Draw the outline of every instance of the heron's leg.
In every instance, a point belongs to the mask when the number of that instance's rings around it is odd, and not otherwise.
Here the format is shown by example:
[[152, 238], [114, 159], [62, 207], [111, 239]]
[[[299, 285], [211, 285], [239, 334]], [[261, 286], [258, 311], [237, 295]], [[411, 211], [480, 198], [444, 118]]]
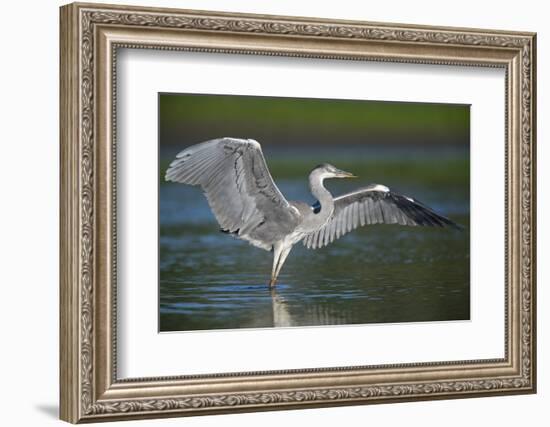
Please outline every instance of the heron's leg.
[[275, 286], [275, 282], [277, 279], [277, 263], [279, 262], [279, 258], [281, 255], [281, 249], [283, 249], [283, 246], [279, 244], [275, 244], [274, 246], [273, 244], [273, 267], [271, 270], [271, 279], [269, 282], [269, 286], [270, 288], [274, 286]]
[[280, 258], [278, 264], [276, 273], [276, 277], [278, 276], [285, 261], [292, 248], [292, 246], [287, 246], [289, 247], [284, 248], [281, 252]]
[[282, 246], [282, 245], [278, 247], [279, 251], [275, 250], [275, 255], [272, 275], [270, 283], [270, 287], [274, 286], [276, 282], [277, 278], [286, 259], [289, 253], [293, 246]]
[[273, 248], [274, 253], [273, 264], [270, 282], [269, 283], [269, 287], [273, 287], [275, 284], [277, 276], [277, 268], [280, 256], [283, 248], [281, 244], [275, 244]]

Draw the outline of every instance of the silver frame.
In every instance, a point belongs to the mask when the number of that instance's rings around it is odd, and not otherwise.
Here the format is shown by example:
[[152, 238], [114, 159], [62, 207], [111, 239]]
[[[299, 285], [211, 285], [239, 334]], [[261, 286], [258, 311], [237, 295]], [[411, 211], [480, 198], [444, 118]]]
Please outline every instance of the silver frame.
[[[536, 232], [535, 135], [535, 34], [531, 33], [329, 20], [76, 3], [61, 7], [61, 82], [60, 86], [61, 184], [61, 216], [60, 347], [61, 419], [74, 423], [81, 422], [296, 408], [527, 393], [536, 391], [535, 298], [535, 238]], [[116, 58], [118, 48], [186, 50], [233, 54], [270, 55], [352, 60], [499, 67], [506, 69], [506, 176], [506, 215], [505, 357], [501, 359], [374, 366], [362, 366], [154, 378], [118, 379], [116, 365], [116, 115]]]

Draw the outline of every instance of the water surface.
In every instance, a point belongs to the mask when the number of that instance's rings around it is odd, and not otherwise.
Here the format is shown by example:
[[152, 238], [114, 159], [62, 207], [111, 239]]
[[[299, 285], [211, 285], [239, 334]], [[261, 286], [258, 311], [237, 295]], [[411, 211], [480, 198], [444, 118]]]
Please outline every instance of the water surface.
[[294, 246], [283, 268], [275, 292], [267, 287], [272, 265], [272, 254], [221, 232], [200, 189], [180, 184], [164, 183], [161, 178], [177, 147], [161, 152], [159, 208], [160, 331], [170, 331], [375, 323], [462, 320], [470, 318], [469, 203], [469, 169], [468, 154], [465, 150], [446, 147], [426, 150], [411, 147], [386, 149], [353, 147], [347, 150], [325, 148], [317, 152], [297, 149], [265, 150], [268, 163], [277, 184], [289, 200], [314, 201], [307, 187], [307, 174], [316, 164], [329, 160], [338, 167], [359, 174], [360, 180], [333, 180], [328, 182], [329, 189], [336, 195], [373, 182], [387, 185], [403, 194], [413, 196], [464, 226], [464, 231], [392, 225], [378, 225], [359, 228], [322, 249], [308, 250], [300, 243]]

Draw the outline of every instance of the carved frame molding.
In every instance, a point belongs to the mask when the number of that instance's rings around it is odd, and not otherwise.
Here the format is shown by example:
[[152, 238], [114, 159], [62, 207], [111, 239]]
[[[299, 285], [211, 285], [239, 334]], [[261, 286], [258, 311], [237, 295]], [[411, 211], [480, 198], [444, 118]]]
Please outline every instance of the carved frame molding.
[[[535, 194], [535, 34], [511, 32], [268, 16], [87, 4], [73, 4], [61, 7], [61, 81], [60, 92], [61, 178], [61, 249], [60, 342], [61, 419], [77, 422], [336, 405], [476, 396], [509, 393], [531, 393], [535, 391]], [[290, 56], [338, 59], [503, 67], [507, 72], [506, 169], [506, 338], [504, 359], [302, 370], [166, 378], [116, 379], [116, 158], [114, 149], [116, 124], [116, 50], [121, 47]]]

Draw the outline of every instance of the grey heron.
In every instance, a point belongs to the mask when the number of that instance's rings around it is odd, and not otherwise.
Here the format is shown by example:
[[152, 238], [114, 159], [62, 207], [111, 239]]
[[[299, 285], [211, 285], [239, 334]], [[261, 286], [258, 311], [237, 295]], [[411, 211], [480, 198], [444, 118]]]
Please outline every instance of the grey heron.
[[309, 185], [311, 193], [318, 201], [312, 205], [298, 201], [287, 201], [272, 179], [259, 143], [255, 140], [224, 137], [196, 144], [181, 151], [171, 163], [165, 174], [165, 180], [201, 187], [212, 211], [222, 231], [233, 234], [255, 246], [274, 253], [272, 271], [269, 286], [273, 287], [284, 263], [293, 246], [301, 240], [307, 248], [314, 249], [323, 247], [360, 226], [382, 223], [412, 226], [448, 226], [460, 228], [457, 224], [413, 198], [392, 192], [388, 187], [378, 184], [371, 184], [335, 198], [322, 184], [326, 178], [354, 178], [353, 174], [326, 163], [315, 167], [309, 175]]

